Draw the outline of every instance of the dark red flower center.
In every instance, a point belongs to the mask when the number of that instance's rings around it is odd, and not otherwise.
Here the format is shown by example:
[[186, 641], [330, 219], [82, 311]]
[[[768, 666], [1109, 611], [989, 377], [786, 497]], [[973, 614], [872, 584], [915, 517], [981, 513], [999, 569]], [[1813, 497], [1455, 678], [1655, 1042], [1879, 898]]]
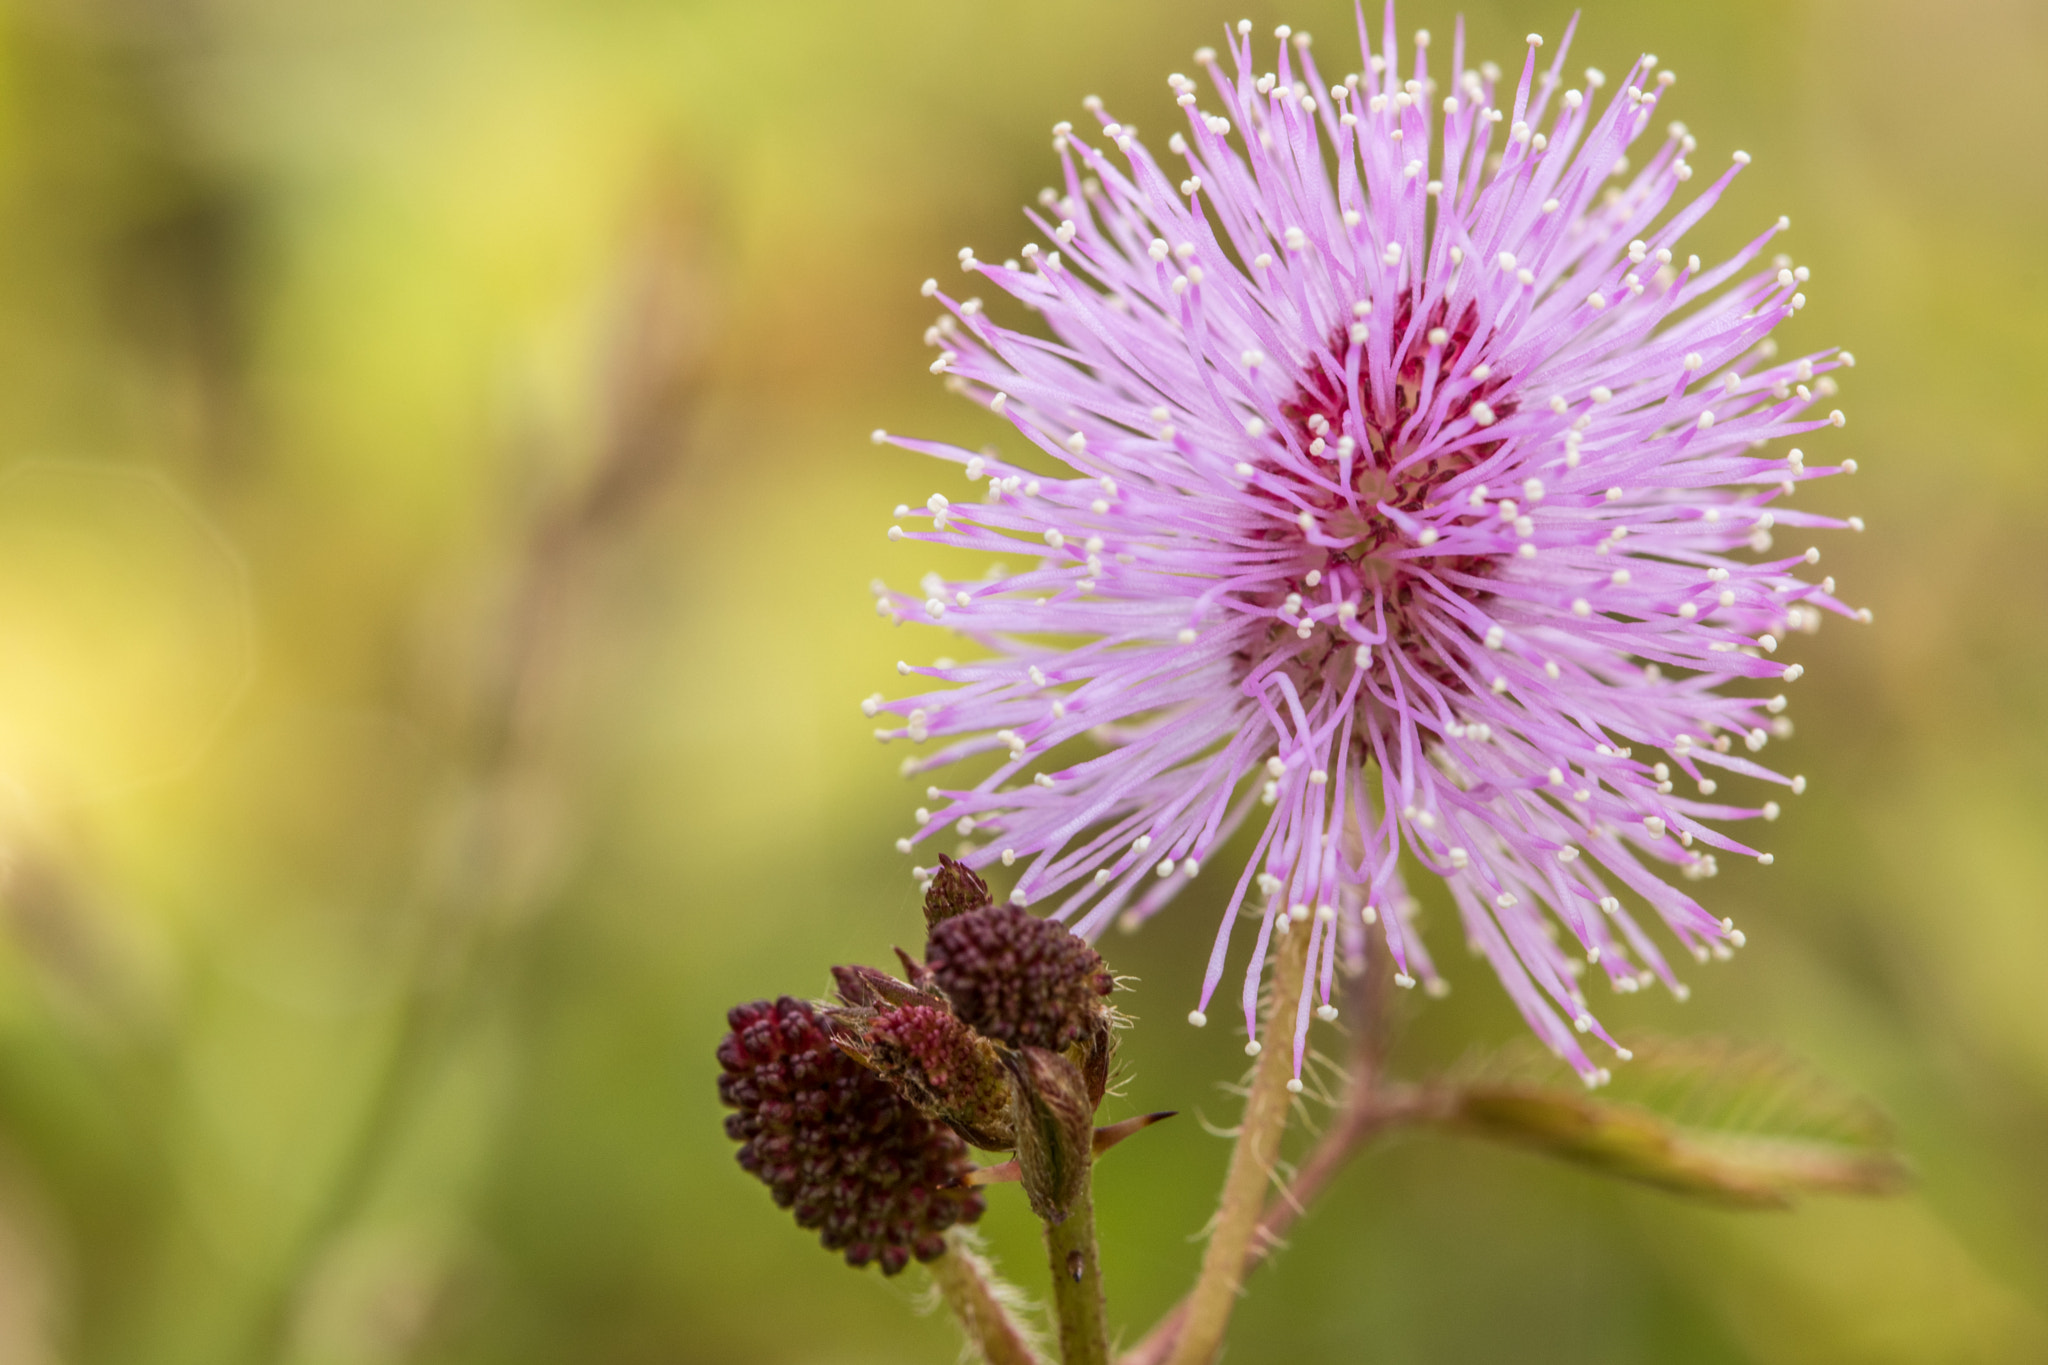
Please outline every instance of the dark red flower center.
[[[1366, 365], [1355, 379], [1344, 366], [1352, 350], [1350, 322], [1335, 328], [1280, 409], [1288, 429], [1270, 434], [1271, 455], [1262, 463], [1251, 494], [1277, 504], [1285, 519], [1266, 522], [1258, 537], [1292, 549], [1292, 565], [1253, 600], [1273, 618], [1262, 644], [1242, 653], [1247, 672], [1283, 648], [1298, 652], [1287, 668], [1301, 682], [1320, 676], [1339, 652], [1355, 656], [1355, 643], [1328, 614], [1330, 604], [1347, 602], [1369, 629], [1384, 615], [1389, 638], [1372, 652], [1371, 669], [1385, 671], [1390, 650], [1444, 687], [1465, 686], [1419, 619], [1420, 599], [1449, 589], [1470, 595], [1471, 580], [1491, 577], [1498, 567], [1495, 556], [1416, 554], [1413, 524], [1442, 501], [1445, 486], [1488, 458], [1500, 444], [1489, 440], [1418, 458], [1425, 434], [1417, 417], [1453, 375], [1459, 388], [1436, 422], [1443, 424], [1490, 411], [1492, 425], [1516, 409], [1503, 375], [1485, 374], [1474, 383], [1466, 360], [1480, 338], [1477, 308], [1471, 304], [1453, 321], [1441, 303], [1420, 322], [1406, 301], [1390, 320], [1365, 319], [1367, 327], [1388, 326], [1402, 352], [1390, 375], [1376, 386]], [[1313, 521], [1314, 533], [1289, 526], [1305, 511]], [[1308, 451], [1307, 467], [1293, 451]]]

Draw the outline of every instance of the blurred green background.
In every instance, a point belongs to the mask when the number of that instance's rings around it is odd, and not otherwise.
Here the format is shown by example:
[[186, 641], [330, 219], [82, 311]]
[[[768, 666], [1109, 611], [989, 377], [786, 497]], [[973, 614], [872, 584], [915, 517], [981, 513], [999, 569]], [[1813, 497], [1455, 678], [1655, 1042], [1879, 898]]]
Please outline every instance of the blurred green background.
[[[959, 477], [866, 441], [873, 426], [985, 442], [1002, 433], [927, 374], [919, 283], [970, 243], [997, 257], [1025, 240], [1020, 208], [1053, 173], [1047, 130], [1091, 92], [1161, 139], [1175, 116], [1164, 77], [1238, 14], [1315, 30], [1325, 69], [1346, 70], [1350, 11], [1338, 3], [579, 0], [5, 0], [0, 23], [0, 1362], [896, 1362], [953, 1358], [950, 1324], [915, 1312], [915, 1284], [837, 1265], [733, 1165], [714, 1095], [712, 1049], [736, 1000], [824, 990], [829, 962], [878, 961], [918, 936], [915, 886], [890, 846], [916, 801], [854, 703], [945, 643], [892, 632], [871, 613], [868, 580], [914, 581], [928, 563], [882, 536], [889, 509]], [[1735, 964], [1691, 971], [1693, 1001], [1623, 997], [1604, 1014], [1614, 1028], [1777, 1040], [1885, 1105], [1922, 1177], [1914, 1196], [1756, 1216], [1712, 1212], [1469, 1142], [1411, 1139], [1366, 1156], [1253, 1284], [1228, 1357], [1236, 1362], [2012, 1362], [2048, 1360], [2048, 566], [2048, 256], [2048, 9], [2033, 0], [1591, 1], [1571, 68], [1656, 51], [1682, 78], [1665, 107], [1700, 136], [1702, 167], [1743, 146], [1757, 159], [1699, 238], [1725, 250], [1783, 211], [1813, 299], [1786, 344], [1852, 346], [1847, 429], [1820, 439], [1864, 470], [1811, 496], [1871, 530], [1824, 539], [1825, 565], [1878, 621], [1802, 639], [1789, 761], [1814, 783], [1774, 829], [1776, 868], [1734, 867], [1709, 890], [1750, 936]], [[1114, 1317], [1135, 1335], [1188, 1281], [1227, 1147], [1186, 1116], [1104, 1165], [1098, 1197]], [[1184, 1026], [1224, 886], [1203, 887], [1109, 957], [1137, 978], [1126, 1106], [1233, 1119], [1238, 1040]], [[1458, 990], [1415, 1011], [1398, 1060], [1415, 1073], [1521, 1029], [1439, 914], [1433, 938]], [[1524, 31], [1560, 32], [1569, 7], [1471, 4], [1474, 55], [1517, 60]], [[1018, 1280], [1040, 1278], [1036, 1231], [1014, 1190], [997, 1190], [984, 1228]], [[1451, 7], [1407, 5], [1447, 61]]]

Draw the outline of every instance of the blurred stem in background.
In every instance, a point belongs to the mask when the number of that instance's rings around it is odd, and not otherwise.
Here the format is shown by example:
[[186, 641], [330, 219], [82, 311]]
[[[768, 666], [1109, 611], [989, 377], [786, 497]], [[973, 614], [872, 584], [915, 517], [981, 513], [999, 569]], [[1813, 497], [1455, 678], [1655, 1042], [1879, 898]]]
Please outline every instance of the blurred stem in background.
[[353, 1132], [322, 1196], [259, 1294], [241, 1358], [252, 1365], [288, 1356], [294, 1315], [327, 1247], [352, 1224], [406, 1135], [408, 1120], [431, 1090], [437, 1064], [468, 1013], [495, 995], [486, 986], [514, 973], [560, 859], [569, 856], [576, 833], [558, 826], [577, 805], [563, 790], [574, 780], [555, 737], [559, 671], [577, 653], [568, 637], [582, 610], [587, 569], [689, 462], [691, 429], [706, 385], [714, 303], [698, 223], [687, 206], [665, 202], [623, 265], [615, 317], [598, 363], [602, 411], [598, 449], [585, 479], [540, 502], [528, 518], [506, 578], [512, 584], [494, 630], [481, 647], [462, 722], [463, 789], [446, 837], [434, 844], [391, 1039]]

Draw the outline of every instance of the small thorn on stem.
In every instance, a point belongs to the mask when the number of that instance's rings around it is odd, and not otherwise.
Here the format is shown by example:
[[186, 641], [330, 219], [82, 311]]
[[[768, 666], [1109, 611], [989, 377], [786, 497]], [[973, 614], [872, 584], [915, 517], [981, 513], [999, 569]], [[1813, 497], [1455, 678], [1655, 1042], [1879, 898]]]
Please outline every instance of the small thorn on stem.
[[987, 1166], [974, 1168], [961, 1177], [960, 1184], [968, 1186], [977, 1186], [1001, 1183], [1013, 1183], [1021, 1180], [1021, 1169], [1017, 1160], [1013, 1158], [1004, 1162]]
[[[1177, 1116], [1177, 1111], [1161, 1111], [1135, 1117], [1095, 1129], [1091, 1143], [1093, 1155], [1100, 1156], [1136, 1133], [1162, 1121]], [[961, 1186], [978, 1186], [1021, 1181], [1021, 1168], [1016, 1158], [1007, 1161], [971, 1169], [958, 1181]]]
[[1095, 1129], [1093, 1139], [1093, 1154], [1099, 1157], [1132, 1135], [1157, 1123], [1176, 1116], [1177, 1111], [1161, 1111], [1139, 1116]]

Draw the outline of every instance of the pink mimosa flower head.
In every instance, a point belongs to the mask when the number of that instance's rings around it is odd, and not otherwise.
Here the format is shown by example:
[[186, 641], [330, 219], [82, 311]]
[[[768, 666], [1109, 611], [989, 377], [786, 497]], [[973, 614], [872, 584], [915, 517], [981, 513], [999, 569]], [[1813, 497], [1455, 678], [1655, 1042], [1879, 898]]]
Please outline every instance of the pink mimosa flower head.
[[964, 465], [981, 499], [901, 509], [890, 536], [988, 552], [1030, 567], [878, 595], [884, 616], [956, 629], [983, 657], [898, 668], [943, 685], [865, 708], [893, 718], [879, 738], [946, 742], [904, 764], [913, 774], [983, 757], [972, 785], [932, 788], [902, 849], [957, 834], [970, 867], [1015, 866], [1014, 903], [1041, 906], [1085, 937], [1152, 917], [1249, 821], [1258, 829], [1223, 916], [1195, 1012], [1200, 1023], [1235, 951], [1249, 1027], [1267, 946], [1282, 915], [1313, 936], [1307, 972], [1325, 1019], [1339, 953], [1355, 966], [1379, 934], [1403, 984], [1443, 989], [1402, 880], [1402, 853], [1447, 883], [1469, 945], [1488, 960], [1536, 1033], [1592, 1084], [1607, 1074], [1580, 1042], [1588, 1035], [1627, 1055], [1595, 1017], [1582, 981], [1683, 991], [1647, 922], [1704, 960], [1743, 939], [1665, 876], [1710, 877], [1721, 853], [1771, 860], [1723, 827], [1778, 815], [1768, 787], [1803, 788], [1754, 756], [1786, 733], [1784, 640], [1849, 607], [1797, 573], [1819, 556], [1786, 532], [1855, 525], [1783, 506], [1800, 483], [1831, 473], [1782, 442], [1844, 420], [1824, 407], [1845, 351], [1779, 360], [1769, 333], [1805, 304], [1806, 269], [1762, 259], [1784, 219], [1712, 268], [1680, 246], [1749, 159], [1743, 152], [1690, 196], [1695, 140], [1675, 123], [1636, 153], [1673, 78], [1646, 55], [1612, 83], [1591, 70], [1574, 86], [1535, 36], [1512, 89], [1490, 63], [1467, 69], [1461, 25], [1447, 79], [1430, 79], [1426, 32], [1404, 62], [1389, 11], [1377, 51], [1359, 22], [1365, 71], [1331, 84], [1289, 29], [1264, 74], [1242, 23], [1224, 54], [1196, 53], [1209, 82], [1169, 77], [1188, 122], [1162, 160], [1091, 98], [1097, 130], [1054, 129], [1065, 181], [1031, 218], [1047, 240], [998, 265], [961, 252], [961, 267], [1036, 316], [1020, 331], [941, 291], [935, 369], [1036, 447], [1030, 463], [877, 432], [878, 439]]

